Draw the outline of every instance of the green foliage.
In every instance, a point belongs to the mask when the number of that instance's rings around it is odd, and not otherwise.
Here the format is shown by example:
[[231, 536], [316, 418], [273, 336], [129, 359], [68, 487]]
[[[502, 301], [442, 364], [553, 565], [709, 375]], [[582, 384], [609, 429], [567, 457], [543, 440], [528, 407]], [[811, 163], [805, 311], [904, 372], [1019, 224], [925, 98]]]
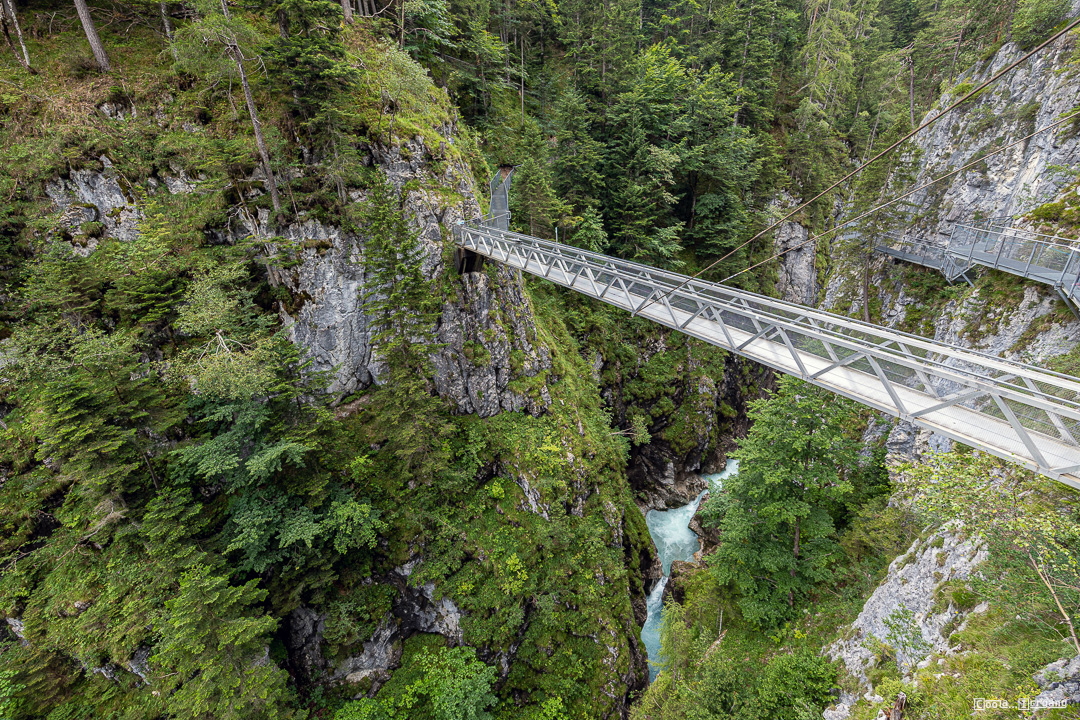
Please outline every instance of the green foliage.
[[0, 720], [13, 720], [18, 714], [22, 703], [17, 694], [25, 687], [15, 682], [15, 673], [11, 670], [0, 670]]
[[265, 599], [267, 591], [257, 589], [258, 581], [252, 580], [241, 586], [231, 586], [226, 576], [214, 574], [207, 566], [199, 564], [182, 574], [178, 594], [166, 603], [161, 630], [161, 641], [153, 660], [166, 670], [165, 689], [169, 714], [179, 718], [200, 718], [208, 715], [225, 720], [255, 717], [285, 717], [289, 715], [283, 704], [287, 674], [269, 663], [266, 653], [267, 636], [278, 626], [274, 619], [252, 613], [251, 606]]
[[981, 595], [1003, 605], [1028, 622], [1042, 623], [1059, 632], [1061, 624], [1079, 654], [1080, 647], [1073, 624], [1080, 606], [1080, 565], [1077, 556], [1080, 539], [1075, 521], [1074, 492], [1048, 486], [1049, 481], [1036, 479], [1029, 473], [985, 456], [953, 453], [934, 457], [931, 462], [907, 468], [911, 491], [920, 510], [935, 521], [957, 520], [987, 544], [990, 556], [989, 565], [983, 576], [994, 580], [974, 582], [973, 587]]
[[804, 651], [804, 652], [781, 655], [769, 662], [759, 682], [759, 712], [761, 717], [769, 717], [781, 720], [802, 720], [811, 714], [807, 711], [820, 709], [829, 699], [836, 680], [836, 670], [823, 657]]
[[550, 172], [543, 163], [530, 156], [514, 174], [514, 190], [512, 194], [510, 207], [512, 223], [516, 229], [533, 236], [548, 238], [554, 237], [554, 228], [568, 212], [566, 204], [556, 196]]
[[929, 653], [933, 646], [924, 639], [918, 624], [915, 620], [914, 613], [905, 606], [902, 605], [882, 621], [887, 630], [885, 641], [897, 652], [896, 662], [899, 670], [907, 674]]
[[773, 397], [751, 404], [754, 425], [733, 456], [740, 460], [740, 473], [726, 482], [723, 491], [710, 497], [706, 505], [707, 518], [721, 531], [721, 545], [709, 558], [710, 569], [719, 583], [735, 588], [741, 596], [739, 605], [746, 620], [765, 627], [775, 626], [794, 612], [796, 603], [812, 585], [829, 577], [831, 564], [836, 561], [836, 519], [843, 511], [843, 503], [854, 491], [858, 480], [857, 439], [851, 436], [857, 413], [852, 404], [785, 375]]
[[715, 617], [711, 619], [708, 630], [688, 621], [690, 608], [670, 603], [666, 606], [662, 633], [667, 663], [630, 716], [636, 719], [655, 718], [666, 720], [685, 718], [717, 720], [807, 720], [820, 716], [822, 708], [831, 700], [837, 677], [836, 668], [809, 647], [791, 650], [774, 646], [761, 647], [759, 634], [746, 634], [737, 624], [733, 630], [725, 618], [725, 632], [714, 643]]
[[478, 660], [473, 648], [448, 648], [424, 649], [412, 657], [406, 657], [405, 666], [397, 672], [408, 677], [408, 682], [397, 681], [380, 692], [375, 700], [366, 699], [346, 704], [335, 716], [335, 720], [489, 720], [493, 717], [488, 710], [496, 699], [490, 689], [498, 676], [496, 669]]
[[1017, 43], [1026, 48], [1031, 48], [1048, 37], [1057, 24], [1065, 18], [1070, 8], [1070, 3], [1066, 0], [1020, 0], [1012, 20], [1012, 34]]
[[372, 340], [388, 367], [385, 387], [375, 396], [374, 414], [381, 432], [387, 433], [385, 448], [399, 460], [405, 473], [428, 479], [449, 461], [444, 441], [451, 431], [443, 404], [433, 393], [429, 355], [433, 349], [434, 323], [439, 306], [432, 284], [422, 274], [422, 255], [417, 234], [408, 227], [404, 213], [387, 180], [380, 178], [375, 181], [366, 219], [367, 241], [364, 251], [364, 267], [370, 278], [362, 299], [366, 309], [374, 316]]

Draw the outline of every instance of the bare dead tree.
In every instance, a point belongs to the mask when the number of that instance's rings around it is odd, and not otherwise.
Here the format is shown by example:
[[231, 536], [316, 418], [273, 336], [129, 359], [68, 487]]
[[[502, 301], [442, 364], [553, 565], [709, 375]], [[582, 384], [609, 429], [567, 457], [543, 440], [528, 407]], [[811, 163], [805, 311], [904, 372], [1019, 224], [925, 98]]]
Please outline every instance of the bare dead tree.
[[264, 138], [258, 113], [246, 72], [243, 63], [244, 58], [238, 45], [234, 42], [226, 42], [226, 52], [235, 63], [244, 94], [258, 148], [266, 177], [267, 186], [275, 213], [280, 212], [281, 206], [275, 176], [272, 169], [268, 148]]
[[[18, 20], [13, 0], [0, 0], [0, 28], [17, 61], [30, 73], [36, 74], [36, 70], [32, 68], [27, 50]], [[10, 34], [9, 26], [13, 28], [21, 49], [21, 54], [15, 47]]]

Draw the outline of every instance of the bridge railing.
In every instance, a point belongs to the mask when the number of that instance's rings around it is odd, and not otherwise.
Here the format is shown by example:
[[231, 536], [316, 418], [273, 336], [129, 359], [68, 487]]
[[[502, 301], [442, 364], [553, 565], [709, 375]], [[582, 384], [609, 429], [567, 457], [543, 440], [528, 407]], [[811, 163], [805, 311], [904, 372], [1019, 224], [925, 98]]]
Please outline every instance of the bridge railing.
[[1056, 286], [1065, 294], [1077, 299], [1080, 280], [1080, 252], [1075, 241], [1002, 225], [986, 224], [981, 226], [957, 226], [957, 230], [962, 232], [951, 240], [948, 247], [949, 254], [956, 258], [965, 258], [967, 262], [980, 264]]
[[811, 382], [885, 412], [906, 419], [1080, 487], [1080, 382], [1070, 377], [790, 303], [596, 253], [474, 223], [457, 229], [458, 241], [463, 247], [560, 284]]
[[877, 238], [876, 249], [891, 256], [940, 270], [951, 282], [962, 276], [975, 264], [993, 268], [1050, 285], [1075, 309], [1080, 307], [1080, 242], [1008, 226], [1006, 218], [986, 221], [977, 225], [956, 224], [947, 243], [943, 244], [913, 239], [894, 232], [883, 233]]

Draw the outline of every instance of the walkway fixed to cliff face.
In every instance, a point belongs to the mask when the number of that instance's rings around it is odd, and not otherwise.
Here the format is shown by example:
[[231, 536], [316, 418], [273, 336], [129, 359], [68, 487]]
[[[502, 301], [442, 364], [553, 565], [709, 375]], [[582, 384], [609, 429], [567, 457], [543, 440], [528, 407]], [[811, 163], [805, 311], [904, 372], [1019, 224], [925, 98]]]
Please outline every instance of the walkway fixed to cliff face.
[[623, 309], [872, 407], [1031, 469], [1080, 489], [1080, 380], [802, 306], [493, 227], [491, 221], [459, 225], [454, 232], [461, 250], [490, 258]]
[[884, 235], [875, 246], [878, 251], [903, 260], [938, 270], [951, 282], [961, 278], [968, 279], [966, 273], [977, 265], [996, 269], [1049, 285], [1054, 288], [1074, 313], [1080, 317], [1080, 248], [1066, 239], [1041, 234], [991, 221], [978, 226], [956, 225], [946, 245], [913, 240], [891, 233]]

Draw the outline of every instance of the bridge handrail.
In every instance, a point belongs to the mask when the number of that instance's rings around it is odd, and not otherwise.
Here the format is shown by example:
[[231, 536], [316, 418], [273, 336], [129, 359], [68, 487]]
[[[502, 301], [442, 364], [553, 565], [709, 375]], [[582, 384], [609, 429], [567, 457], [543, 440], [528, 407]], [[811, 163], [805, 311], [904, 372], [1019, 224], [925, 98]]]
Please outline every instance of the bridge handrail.
[[[476, 224], [468, 224], [472, 228], [514, 239], [519, 243], [532, 244], [563, 254], [571, 253], [598, 264], [633, 270], [652, 281], [663, 280], [669, 289], [682, 285], [682, 293], [688, 288], [711, 299], [737, 300], [744, 296], [769, 309], [769, 318], [778, 322], [790, 323], [792, 319], [782, 313], [792, 313], [828, 323], [852, 331], [883, 337], [890, 335], [902, 337], [905, 345], [915, 347], [933, 355], [940, 355], [972, 365], [980, 365], [1007, 375], [1023, 375], [1033, 382], [1044, 382], [1080, 394], [1080, 382], [1069, 376], [1016, 361], [1004, 359], [974, 350], [937, 342], [897, 330], [886, 330], [872, 324], [835, 314], [790, 303], [766, 296], [695, 279], [687, 281], [686, 276], [623, 259], [617, 259], [598, 253], [510, 231], [505, 231]], [[935, 374], [950, 375], [959, 381], [982, 380], [1000, 388], [1002, 381], [991, 375], [953, 367], [931, 357], [919, 357], [920, 365], [933, 367]], [[1041, 396], [1067, 402], [1080, 410], [1080, 403], [1043, 391], [1008, 384], [1026, 399]], [[837, 332], [831, 328], [816, 327], [817, 331], [827, 333], [837, 340], [854, 341], [860, 350], [868, 344], [866, 340]], [[879, 347], [879, 352], [887, 352], [903, 364], [914, 364], [899, 350]]]
[[1080, 383], [1074, 378], [836, 315], [550, 241], [473, 223], [454, 229], [463, 247], [762, 363], [872, 407], [1038, 471], [1080, 490]]

